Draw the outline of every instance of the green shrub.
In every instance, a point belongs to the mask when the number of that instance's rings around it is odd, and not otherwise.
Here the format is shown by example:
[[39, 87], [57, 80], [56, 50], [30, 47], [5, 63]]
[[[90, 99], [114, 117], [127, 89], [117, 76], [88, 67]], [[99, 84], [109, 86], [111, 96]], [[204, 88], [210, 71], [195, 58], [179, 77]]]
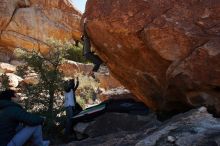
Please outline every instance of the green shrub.
[[82, 47], [80, 44], [79, 47], [73, 45], [71, 46], [67, 49], [67, 52], [65, 58], [70, 60], [83, 63], [87, 63], [88, 62], [83, 55], [83, 52]]
[[79, 77], [79, 82], [80, 82], [79, 86], [77, 90], [77, 101], [84, 109], [86, 106], [86, 104], [90, 104], [96, 100], [96, 96], [95, 92], [97, 89], [99, 85], [99, 83], [97, 81], [90, 77], [86, 76], [82, 74], [78, 74], [77, 76]]
[[6, 74], [2, 74], [0, 77], [1, 81], [0, 91], [5, 91], [3, 90], [9, 89], [9, 78]]
[[18, 52], [17, 54], [22, 61], [23, 59], [26, 63], [25, 65], [18, 67], [17, 73], [23, 77], [27, 75], [32, 72], [37, 74], [39, 78], [39, 84], [31, 85], [24, 83], [19, 85], [25, 97], [23, 101], [23, 104], [27, 110], [47, 117], [47, 123], [44, 128], [48, 129], [43, 132], [49, 137], [56, 137], [57, 135], [61, 135], [61, 131], [57, 131], [62, 124], [59, 119], [61, 114], [64, 110], [63, 105], [63, 100], [61, 95], [63, 88], [62, 82], [63, 80], [63, 75], [61, 71], [60, 73], [59, 66], [63, 62], [66, 51], [69, 45], [68, 43], [63, 43], [59, 41], [49, 40], [48, 39], [48, 43], [50, 47], [50, 51], [46, 54], [42, 54], [42, 53], [38, 51], [34, 51], [28, 52], [23, 50]]

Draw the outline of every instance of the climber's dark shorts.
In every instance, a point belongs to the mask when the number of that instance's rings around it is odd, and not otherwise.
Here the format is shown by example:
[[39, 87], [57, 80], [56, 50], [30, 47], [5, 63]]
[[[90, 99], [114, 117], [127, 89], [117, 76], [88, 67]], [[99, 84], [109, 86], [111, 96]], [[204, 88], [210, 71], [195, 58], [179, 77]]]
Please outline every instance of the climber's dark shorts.
[[96, 55], [92, 52], [89, 52], [83, 55], [87, 58], [85, 59], [87, 59], [91, 61], [94, 65], [93, 70], [91, 71], [97, 72], [100, 66], [103, 62], [99, 57], [100, 56]]

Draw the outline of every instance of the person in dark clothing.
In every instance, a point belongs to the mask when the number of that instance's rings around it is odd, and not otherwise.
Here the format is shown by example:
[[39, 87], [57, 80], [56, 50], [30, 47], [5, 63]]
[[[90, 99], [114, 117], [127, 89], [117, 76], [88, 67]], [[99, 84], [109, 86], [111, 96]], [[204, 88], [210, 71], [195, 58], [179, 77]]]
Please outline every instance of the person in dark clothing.
[[84, 25], [83, 36], [81, 38], [83, 42], [83, 55], [84, 55], [86, 59], [90, 60], [94, 65], [94, 66], [91, 73], [92, 75], [95, 71], [96, 72], [99, 70], [100, 66], [103, 62], [98, 55], [97, 55], [93, 52], [91, 50], [91, 46], [90, 39], [86, 31], [86, 20], [84, 20]]
[[79, 85], [79, 81], [77, 76], [76, 80], [76, 84], [74, 79], [72, 79], [65, 81], [64, 90], [64, 98], [65, 96], [64, 102], [64, 106], [66, 110], [66, 119], [65, 134], [67, 141], [70, 137], [71, 139], [71, 134], [72, 134], [76, 135], [75, 134], [73, 131], [73, 123], [71, 118], [76, 114], [77, 114], [77, 104], [76, 99], [75, 92], [77, 89]]
[[75, 42], [75, 46], [78, 47], [79, 47], [79, 40], [76, 40]]
[[[49, 145], [49, 141], [43, 141], [42, 134], [42, 129], [41, 125], [43, 124], [44, 120], [44, 118], [27, 112], [18, 104], [12, 101], [12, 99], [14, 99], [18, 98], [14, 90], [6, 90], [1, 92], [0, 93], [0, 145], [3, 146], [21, 146], [25, 144], [28, 140], [31, 140], [34, 145], [37, 146], [47, 146]], [[17, 128], [18, 128], [19, 124], [23, 124], [22, 128], [18, 131]]]
[[74, 107], [74, 114], [76, 114], [80, 112], [81, 110], [82, 112], [82, 107], [77, 103], [75, 93], [79, 85], [79, 80], [77, 76], [76, 81], [76, 85], [75, 83], [75, 79], [70, 79], [69, 83], [70, 81], [70, 87], [73, 91], [74, 99], [75, 106]]

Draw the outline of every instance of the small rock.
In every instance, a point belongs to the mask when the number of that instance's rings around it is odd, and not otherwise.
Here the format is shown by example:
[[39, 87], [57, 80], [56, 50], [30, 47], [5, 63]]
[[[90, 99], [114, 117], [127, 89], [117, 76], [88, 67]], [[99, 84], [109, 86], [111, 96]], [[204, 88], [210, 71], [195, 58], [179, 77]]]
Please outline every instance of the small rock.
[[25, 65], [25, 62], [23, 61], [16, 60], [12, 60], [11, 59], [10, 64], [16, 66], [20, 66]]
[[202, 113], [204, 112], [207, 112], [207, 108], [205, 107], [201, 107], [197, 110]]
[[0, 68], [2, 71], [3, 69], [5, 73], [12, 73], [16, 71], [16, 67], [10, 64], [6, 63], [0, 63]]
[[176, 141], [176, 138], [172, 136], [168, 136], [167, 139], [168, 142], [173, 143]]
[[6, 74], [9, 78], [9, 86], [12, 87], [17, 87], [20, 81], [21, 82], [23, 79], [22, 78], [12, 73], [8, 73]]

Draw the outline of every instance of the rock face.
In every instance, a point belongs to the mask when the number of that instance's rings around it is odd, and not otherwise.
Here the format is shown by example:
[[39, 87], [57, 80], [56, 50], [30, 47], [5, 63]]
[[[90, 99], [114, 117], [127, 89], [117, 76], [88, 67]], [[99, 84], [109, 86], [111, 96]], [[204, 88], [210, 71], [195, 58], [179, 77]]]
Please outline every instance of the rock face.
[[78, 73], [83, 72], [81, 73], [87, 74], [92, 70], [93, 66], [89, 64], [85, 64], [76, 62], [75, 61], [67, 60], [60, 66], [60, 70], [64, 73], [65, 76], [69, 77], [73, 77]]
[[[67, 146], [117, 146], [156, 146], [218, 146], [220, 143], [220, 119], [215, 118], [210, 114], [209, 114], [204, 106], [200, 108], [191, 110], [186, 113], [180, 114], [162, 123], [160, 122], [151, 114], [141, 118], [133, 115], [134, 116], [123, 114], [107, 114], [95, 119], [95, 121], [87, 128], [88, 132], [89, 138], [82, 141], [75, 141]], [[100, 129], [100, 124], [102, 126]]]
[[105, 91], [105, 90], [99, 94], [98, 93], [98, 97], [101, 101], [105, 101], [111, 99], [134, 99], [135, 101], [136, 97], [132, 94], [131, 94], [129, 90], [128, 90], [123, 87], [119, 87], [117, 88], [113, 88]]
[[106, 63], [110, 69], [114, 77], [151, 108], [155, 110], [168, 111], [181, 111], [193, 107], [201, 105], [205, 105], [214, 111], [220, 114], [220, 18], [220, 0], [214, 0], [205, 1], [195, 0], [182, 0], [178, 1], [172, 0], [139, 0], [135, 1], [129, 0], [91, 0], [87, 2], [86, 11], [83, 17], [87, 19], [87, 31], [92, 40], [98, 54]]
[[52, 38], [62, 40], [71, 40], [80, 38], [80, 20], [81, 16], [80, 12], [76, 11], [75, 9], [68, 0], [55, 0], [51, 1], [47, 0], [1, 0], [0, 3], [0, 46], [2, 46], [9, 49], [8, 53], [10, 54], [10, 49], [17, 47], [28, 49], [30, 50], [37, 49], [41, 50], [43, 52], [48, 52], [47, 39]]
[[100, 83], [100, 88], [105, 88], [103, 89], [107, 90], [115, 88], [122, 87], [122, 85], [114, 78], [113, 78], [111, 74], [110, 75], [108, 70], [108, 73], [96, 73], [95, 75], [98, 80]]
[[168, 122], [150, 134], [146, 135], [146, 138], [135, 145], [136, 146], [174, 146], [172, 145], [179, 146], [193, 146], [191, 145], [200, 146], [218, 146], [220, 142], [219, 129], [220, 131], [220, 123], [219, 119], [213, 118], [213, 116], [207, 113], [205, 106], [200, 108], [195, 110], [193, 110], [184, 114], [181, 114], [173, 118]]
[[[14, 89], [18, 86], [21, 81], [22, 83], [23, 79], [21, 77], [16, 75], [17, 74], [11, 73], [7, 73], [4, 75], [8, 76], [9, 86], [10, 87], [12, 87]], [[2, 75], [4, 74], [0, 73], [0, 77], [1, 75], [0, 80], [0, 86], [3, 86], [1, 85], [2, 83]]]
[[[68, 146], [89, 146], [87, 145], [94, 146], [111, 146], [116, 145], [120, 146], [124, 145], [129, 146], [135, 145], [136, 143], [144, 138], [143, 130], [148, 128], [147, 132], [151, 132], [157, 128], [160, 124], [160, 122], [155, 118], [157, 117], [153, 114], [145, 115], [139, 115], [123, 113], [105, 113], [105, 114], [95, 119], [93, 122], [89, 123], [89, 126], [85, 129], [84, 133], [88, 135], [89, 137], [90, 138], [83, 140], [85, 141], [75, 141], [72, 143], [68, 144]], [[102, 125], [100, 129], [100, 124]]]
[[0, 70], [4, 73], [12, 73], [16, 71], [16, 66], [6, 63], [0, 62]]
[[[146, 115], [143, 116], [139, 115], [135, 115], [123, 113], [107, 113], [95, 119], [94, 123], [93, 121], [86, 129], [85, 132], [87, 134], [92, 138], [101, 136], [113, 133], [117, 133], [121, 131], [138, 131], [143, 129], [143, 127], [148, 128], [153, 127], [160, 124], [160, 122], [156, 120], [156, 118], [153, 114], [151, 115], [146, 116]], [[102, 126], [102, 128], [100, 128], [100, 123]]]

